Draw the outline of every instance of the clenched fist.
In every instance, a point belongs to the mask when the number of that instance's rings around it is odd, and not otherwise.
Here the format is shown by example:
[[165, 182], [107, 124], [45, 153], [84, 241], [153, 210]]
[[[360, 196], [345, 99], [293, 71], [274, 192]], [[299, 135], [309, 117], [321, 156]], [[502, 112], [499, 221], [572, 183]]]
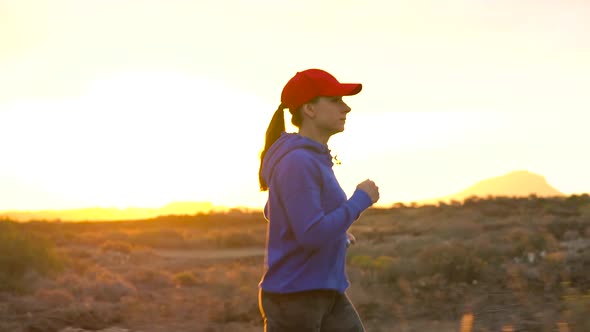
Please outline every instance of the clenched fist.
[[370, 197], [373, 203], [377, 202], [379, 198], [379, 189], [373, 181], [369, 179], [366, 180], [358, 184], [356, 188], [365, 191]]

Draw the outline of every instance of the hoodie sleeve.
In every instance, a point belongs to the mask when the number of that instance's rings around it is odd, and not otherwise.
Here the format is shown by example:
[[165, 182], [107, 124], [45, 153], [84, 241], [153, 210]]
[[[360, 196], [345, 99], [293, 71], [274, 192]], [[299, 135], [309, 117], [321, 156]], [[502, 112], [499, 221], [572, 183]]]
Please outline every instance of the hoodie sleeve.
[[295, 150], [285, 156], [276, 169], [274, 190], [277, 190], [285, 210], [289, 222], [299, 243], [305, 247], [312, 248], [318, 248], [327, 242], [340, 238], [363, 211], [372, 205], [372, 201], [367, 193], [357, 189], [351, 197], [335, 210], [327, 212], [323, 210], [320, 197], [322, 176], [318, 166], [309, 154], [302, 150]]

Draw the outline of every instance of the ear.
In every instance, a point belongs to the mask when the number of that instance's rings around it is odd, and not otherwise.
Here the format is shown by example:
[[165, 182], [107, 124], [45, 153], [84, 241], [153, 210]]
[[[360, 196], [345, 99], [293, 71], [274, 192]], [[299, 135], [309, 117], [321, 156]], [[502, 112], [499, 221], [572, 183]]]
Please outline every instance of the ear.
[[314, 105], [310, 103], [306, 104], [304, 104], [301, 109], [301, 110], [303, 113], [305, 115], [310, 118], [314, 119], [316, 115], [316, 111]]

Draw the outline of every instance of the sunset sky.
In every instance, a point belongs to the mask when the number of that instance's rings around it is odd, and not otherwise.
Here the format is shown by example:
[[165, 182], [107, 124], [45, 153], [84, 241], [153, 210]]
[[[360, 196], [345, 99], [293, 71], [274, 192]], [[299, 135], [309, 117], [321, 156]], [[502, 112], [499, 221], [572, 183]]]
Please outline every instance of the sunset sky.
[[333, 137], [329, 146], [343, 163], [334, 169], [345, 191], [351, 194], [358, 182], [371, 177], [381, 189], [381, 206], [455, 194], [477, 181], [516, 170], [526, 170], [545, 176], [548, 182], [565, 194], [590, 192], [590, 2], [583, 0], [450, 0], [366, 1], [197, 0], [0, 0], [0, 211], [94, 207], [159, 207], [175, 201], [209, 201], [216, 205], [262, 207], [267, 195], [258, 191], [258, 158], [267, 124], [277, 106], [283, 84], [298, 71], [310, 68], [324, 68], [343, 82], [363, 82], [363, 92], [345, 99], [352, 108], [345, 132]]

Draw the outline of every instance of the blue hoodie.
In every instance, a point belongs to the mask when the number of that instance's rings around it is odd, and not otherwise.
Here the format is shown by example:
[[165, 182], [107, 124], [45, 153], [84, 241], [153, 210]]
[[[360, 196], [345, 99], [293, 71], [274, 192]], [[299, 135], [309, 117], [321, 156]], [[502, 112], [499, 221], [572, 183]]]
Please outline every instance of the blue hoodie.
[[266, 291], [280, 293], [289, 293], [308, 290], [325, 289], [337, 290], [342, 293], [350, 286], [345, 271], [346, 249], [346, 231], [365, 209], [372, 205], [372, 200], [366, 192], [357, 189], [349, 199], [338, 183], [332, 168], [333, 164], [329, 149], [325, 145], [294, 133], [282, 133], [280, 137], [268, 150], [262, 163], [262, 176], [269, 188], [269, 197], [263, 214], [269, 222], [268, 227], [265, 270], [259, 286]]

